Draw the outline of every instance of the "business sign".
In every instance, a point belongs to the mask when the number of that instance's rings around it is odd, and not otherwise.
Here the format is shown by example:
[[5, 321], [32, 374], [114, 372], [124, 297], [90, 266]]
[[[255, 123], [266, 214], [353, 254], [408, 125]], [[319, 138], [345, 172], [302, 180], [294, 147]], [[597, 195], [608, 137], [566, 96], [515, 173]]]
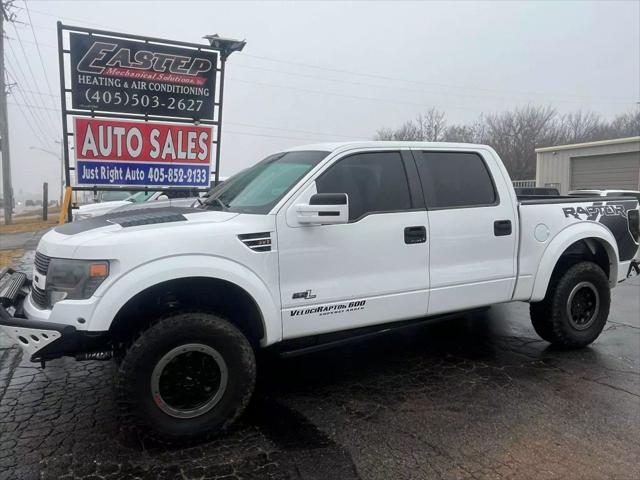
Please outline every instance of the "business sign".
[[213, 133], [212, 127], [199, 125], [115, 120], [83, 117], [74, 117], [76, 176], [78, 184], [103, 185], [187, 186], [198, 187], [209, 187], [212, 139]]
[[111, 37], [89, 35], [70, 32], [70, 43], [72, 107], [76, 109], [92, 109], [109, 112], [130, 113], [199, 119], [214, 119], [215, 89], [218, 53], [214, 51], [162, 45]]

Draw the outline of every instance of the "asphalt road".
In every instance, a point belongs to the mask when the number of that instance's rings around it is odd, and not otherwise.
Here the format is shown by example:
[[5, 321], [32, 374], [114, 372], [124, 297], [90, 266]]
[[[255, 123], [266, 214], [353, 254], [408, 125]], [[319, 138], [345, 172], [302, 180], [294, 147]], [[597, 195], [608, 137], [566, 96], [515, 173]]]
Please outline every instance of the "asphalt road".
[[258, 388], [247, 413], [230, 433], [209, 443], [175, 449], [146, 444], [119, 429], [111, 388], [112, 364], [63, 359], [49, 363], [44, 371], [24, 360], [3, 365], [0, 374], [9, 383], [0, 389], [0, 479], [61, 478], [300, 479], [561, 478], [565, 479], [640, 478], [640, 279], [633, 279], [614, 290], [612, 312], [604, 334], [589, 348], [571, 352], [557, 351], [537, 338], [528, 320], [528, 304], [497, 305], [484, 314], [464, 317], [352, 346], [287, 360], [267, 356], [260, 359]]

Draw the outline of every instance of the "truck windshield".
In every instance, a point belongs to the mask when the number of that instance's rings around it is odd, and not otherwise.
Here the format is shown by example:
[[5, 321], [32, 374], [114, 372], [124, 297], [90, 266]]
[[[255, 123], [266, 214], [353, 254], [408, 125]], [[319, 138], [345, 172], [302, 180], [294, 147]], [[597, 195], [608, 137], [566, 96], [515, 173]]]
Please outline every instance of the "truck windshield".
[[323, 159], [327, 156], [329, 152], [323, 151], [294, 151], [275, 154], [266, 158], [257, 164], [241, 172], [214, 189], [211, 194], [203, 203], [202, 208], [213, 209], [219, 209], [242, 213], [266, 214], [298, 181]]

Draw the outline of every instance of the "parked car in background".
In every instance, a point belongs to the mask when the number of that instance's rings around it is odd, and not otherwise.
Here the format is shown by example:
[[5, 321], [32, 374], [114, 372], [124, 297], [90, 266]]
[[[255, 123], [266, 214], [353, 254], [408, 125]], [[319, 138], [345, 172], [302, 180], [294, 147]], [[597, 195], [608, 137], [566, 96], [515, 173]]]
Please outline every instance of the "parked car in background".
[[[195, 189], [185, 192], [184, 190], [168, 192], [163, 192], [170, 198], [162, 199], [157, 199], [153, 201], [147, 201], [143, 203], [136, 203], [128, 205], [124, 205], [111, 211], [114, 212], [137, 210], [152, 208], [179, 207], [197, 207], [207, 198], [219, 190], [229, 177], [220, 177], [217, 185], [206, 192], [199, 192]], [[186, 197], [184, 193], [189, 193]]]
[[636, 198], [640, 203], [640, 191], [630, 190], [602, 189], [592, 189], [586, 190], [574, 190], [569, 192], [568, 195], [573, 196], [578, 196], [582, 197], [593, 196], [618, 197], [631, 197]]
[[[138, 203], [143, 202], [150, 198], [155, 192], [149, 191], [147, 192], [119, 192], [101, 192], [95, 203], [81, 205], [78, 209], [73, 212], [73, 221], [77, 221], [100, 216], [112, 211], [117, 208], [134, 203]], [[127, 194], [123, 199], [122, 196], [123, 193]]]
[[[114, 211], [120, 208], [143, 204], [148, 207], [152, 203], [166, 201], [173, 199], [189, 199], [187, 206], [193, 203], [198, 194], [197, 189], [175, 189], [177, 190], [155, 191], [144, 191], [136, 192], [121, 200], [108, 201], [80, 206], [77, 211], [73, 214], [73, 220], [78, 221], [103, 215]], [[111, 192], [101, 192], [104, 193], [113, 193]]]
[[558, 196], [561, 194], [557, 188], [547, 187], [515, 187], [514, 189], [518, 197], [525, 196]]
[[119, 190], [117, 191], [103, 191], [98, 193], [94, 198], [94, 203], [101, 203], [113, 201], [120, 201], [125, 200], [136, 192], [125, 190]]
[[161, 192], [157, 192], [145, 201], [141, 202], [131, 203], [117, 207], [110, 212], [115, 212], [137, 210], [153, 208], [176, 207], [189, 207], [198, 205], [197, 199], [207, 196], [209, 192], [200, 192], [196, 189], [183, 190], [177, 190]]

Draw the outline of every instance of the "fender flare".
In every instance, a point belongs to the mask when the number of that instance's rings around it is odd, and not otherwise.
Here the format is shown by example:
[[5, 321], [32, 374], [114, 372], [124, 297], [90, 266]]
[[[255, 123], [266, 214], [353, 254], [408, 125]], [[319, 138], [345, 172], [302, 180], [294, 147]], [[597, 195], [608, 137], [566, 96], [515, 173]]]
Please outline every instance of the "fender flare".
[[240, 264], [224, 258], [205, 255], [180, 255], [158, 259], [138, 266], [113, 280], [101, 294], [92, 316], [90, 329], [94, 331], [107, 331], [116, 315], [125, 304], [136, 295], [149, 288], [167, 281], [192, 277], [207, 277], [227, 281], [243, 289], [251, 296], [261, 313], [265, 337], [261, 341], [262, 347], [274, 343], [282, 339], [282, 326], [279, 307], [274, 301], [270, 291], [261, 279], [251, 270]]
[[562, 254], [574, 243], [584, 240], [591, 251], [595, 252], [597, 242], [603, 246], [608, 256], [610, 266], [609, 273], [609, 284], [612, 289], [618, 283], [618, 269], [619, 255], [616, 241], [610, 230], [596, 222], [581, 222], [569, 226], [557, 234], [551, 241], [542, 255], [536, 275], [530, 302], [540, 301], [544, 298], [554, 269]]

